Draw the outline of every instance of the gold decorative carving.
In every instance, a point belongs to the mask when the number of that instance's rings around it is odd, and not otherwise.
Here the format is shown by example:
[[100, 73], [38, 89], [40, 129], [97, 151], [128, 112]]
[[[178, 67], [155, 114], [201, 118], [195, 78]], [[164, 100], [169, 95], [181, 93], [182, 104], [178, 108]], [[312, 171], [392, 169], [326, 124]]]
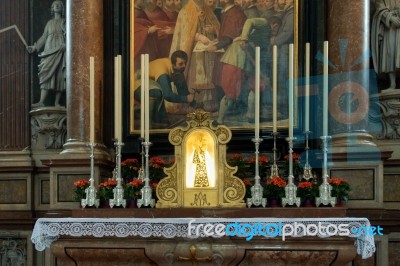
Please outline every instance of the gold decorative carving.
[[178, 261], [188, 261], [192, 262], [192, 265], [197, 265], [198, 262], [211, 262], [212, 260], [213, 259], [209, 256], [205, 257], [200, 257], [200, 258], [196, 256], [197, 250], [195, 245], [191, 245], [189, 248], [190, 253], [190, 257], [184, 257], [180, 256], [178, 257]]
[[169, 142], [174, 145], [175, 157], [175, 162], [173, 166], [165, 170], [167, 176], [159, 182], [156, 192], [158, 197], [157, 208], [184, 207], [246, 207], [244, 200], [246, 190], [242, 180], [234, 176], [238, 167], [232, 167], [227, 164], [226, 159], [226, 145], [230, 140], [232, 136], [230, 129], [223, 125], [213, 126], [213, 121], [209, 119], [210, 114], [198, 108], [196, 111], [188, 115], [188, 119], [186, 127], [177, 127], [171, 130], [169, 134]]
[[207, 206], [205, 207], [210, 206], [210, 203], [208, 203], [207, 198], [207, 194], [205, 193], [199, 192], [198, 194], [194, 194], [194, 199], [192, 203], [189, 204], [192, 206], [200, 207]]

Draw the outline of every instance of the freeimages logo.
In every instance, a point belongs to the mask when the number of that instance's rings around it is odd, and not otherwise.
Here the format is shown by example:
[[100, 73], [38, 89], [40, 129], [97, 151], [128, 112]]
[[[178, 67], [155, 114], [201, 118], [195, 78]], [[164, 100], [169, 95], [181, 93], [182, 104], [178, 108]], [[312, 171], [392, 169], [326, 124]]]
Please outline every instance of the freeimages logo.
[[347, 236], [358, 237], [364, 235], [383, 235], [383, 228], [379, 226], [372, 226], [368, 227], [364, 226], [356, 226], [353, 224], [339, 224], [323, 222], [305, 224], [301, 222], [285, 223], [281, 222], [271, 223], [264, 223], [260, 222], [254, 223], [241, 223], [237, 222], [226, 224], [219, 223], [193, 224], [197, 220], [193, 219], [188, 223], [188, 236], [194, 236], [198, 237], [203, 236], [211, 236], [215, 237], [232, 236], [245, 237], [247, 241], [251, 240], [255, 236], [260, 236], [270, 238], [280, 236], [284, 242], [286, 237], [290, 236], [294, 237], [311, 236], [329, 237], [332, 236]]

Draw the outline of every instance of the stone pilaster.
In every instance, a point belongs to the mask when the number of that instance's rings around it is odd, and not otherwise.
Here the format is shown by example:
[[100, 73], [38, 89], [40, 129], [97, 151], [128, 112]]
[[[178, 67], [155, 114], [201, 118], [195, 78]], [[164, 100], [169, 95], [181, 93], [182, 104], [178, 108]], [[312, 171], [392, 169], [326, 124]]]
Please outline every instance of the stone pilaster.
[[358, 145], [376, 145], [372, 142], [372, 138], [368, 132], [369, 95], [371, 86], [370, 81], [369, 59], [370, 39], [369, 16], [370, 0], [364, 0], [344, 1], [340, 0], [329, 0], [327, 6], [327, 38], [329, 42], [329, 59], [332, 64], [329, 70], [329, 81], [330, 87], [329, 102], [330, 124], [330, 133], [333, 137], [333, 146], [337, 146], [344, 147]]
[[87, 146], [90, 136], [90, 81], [89, 76], [90, 68], [89, 63], [90, 57], [94, 57], [95, 66], [94, 71], [95, 109], [95, 137], [97, 157], [109, 158], [102, 140], [102, 108], [101, 104], [102, 100], [102, 88], [104, 72], [104, 59], [103, 4], [102, 0], [83, 1], [79, 0], [69, 0], [66, 2], [67, 38], [67, 50], [66, 54], [67, 66], [67, 141], [65, 145], [62, 154], [88, 154], [89, 150]]

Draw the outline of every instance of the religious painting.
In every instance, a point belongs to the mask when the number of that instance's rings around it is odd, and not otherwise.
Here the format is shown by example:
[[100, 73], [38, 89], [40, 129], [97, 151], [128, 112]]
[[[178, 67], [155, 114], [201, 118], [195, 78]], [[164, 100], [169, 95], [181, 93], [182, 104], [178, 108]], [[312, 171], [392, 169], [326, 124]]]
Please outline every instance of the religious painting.
[[[277, 80], [277, 128], [288, 128], [289, 44], [294, 44], [293, 69], [294, 79], [297, 75], [298, 26], [298, 0], [270, 0], [242, 1], [238, 4], [231, 0], [193, 0], [181, 1], [165, 0], [161, 2], [154, 0], [131, 0], [130, 19], [130, 134], [140, 133], [141, 103], [141, 54], [149, 54], [149, 103], [150, 129], [152, 133], [167, 132], [171, 129], [184, 124], [187, 119], [186, 115], [198, 108], [210, 113], [213, 120], [218, 124], [223, 124], [234, 130], [254, 130], [255, 126], [256, 98], [255, 87], [260, 87], [260, 129], [272, 130], [273, 108], [273, 80]], [[273, 56], [273, 45], [277, 45], [277, 55]], [[273, 64], [276, 60], [277, 70], [273, 75]], [[259, 57], [255, 55], [256, 47], [260, 47]], [[298, 120], [295, 113], [295, 127]], [[294, 104], [297, 108], [297, 99]]]

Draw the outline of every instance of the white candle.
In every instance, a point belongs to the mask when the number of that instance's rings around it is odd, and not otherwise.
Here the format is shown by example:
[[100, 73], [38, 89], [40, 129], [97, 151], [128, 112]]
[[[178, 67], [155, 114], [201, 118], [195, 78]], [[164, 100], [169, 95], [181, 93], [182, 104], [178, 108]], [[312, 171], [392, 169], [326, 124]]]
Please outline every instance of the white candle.
[[122, 143], [122, 74], [123, 76], [122, 69], [122, 55], [118, 55], [118, 69], [119, 73], [118, 80], [118, 102], [119, 104], [118, 109], [118, 138]]
[[149, 142], [149, 55], [147, 54], [145, 54], [145, 98], [145, 141], [148, 142]]
[[310, 108], [310, 43], [306, 43], [305, 66], [305, 127], [304, 129], [307, 133], [309, 130], [309, 122], [310, 116], [309, 118]]
[[122, 111], [122, 107], [121, 103], [122, 95], [121, 91], [122, 83], [122, 73], [121, 68], [122, 70], [121, 59], [121, 55], [119, 55], [114, 59], [115, 61], [115, 75], [114, 86], [115, 84], [114, 93], [115, 100], [114, 113], [114, 120], [115, 118], [114, 127], [114, 134], [115, 139], [116, 139], [121, 142], [122, 140], [122, 131], [121, 133], [122, 126], [121, 119]]
[[255, 54], [255, 138], [258, 139], [259, 137], [260, 125], [260, 121], [259, 117], [260, 113], [260, 47], [256, 47]]
[[294, 48], [293, 44], [290, 44], [289, 47], [289, 138], [293, 138], [293, 123], [294, 119], [293, 110], [293, 104], [294, 80], [294, 73], [293, 75], [294, 69], [294, 61], [293, 63], [294, 57]]
[[94, 57], [90, 57], [90, 143], [94, 143], [95, 141], [95, 137], [94, 130], [95, 132], [95, 127], [94, 120], [95, 122], [94, 116], [95, 112], [94, 99], [95, 95], [94, 88]]
[[324, 45], [323, 52], [324, 56], [323, 73], [323, 136], [328, 136], [328, 41], [324, 41]]
[[277, 131], [277, 47], [275, 44], [273, 47], [273, 132], [276, 133]]
[[116, 139], [118, 136], [118, 108], [119, 104], [118, 99], [118, 78], [119, 74], [118, 65], [118, 57], [115, 57], [114, 60], [114, 138]]
[[141, 54], [141, 97], [140, 99], [141, 103], [141, 107], [140, 111], [141, 115], [141, 119], [140, 128], [141, 132], [140, 137], [141, 135], [142, 140], [144, 140], [144, 132], [145, 128], [144, 124], [145, 116], [145, 95], [144, 97], [145, 91], [145, 63], [144, 54]]

